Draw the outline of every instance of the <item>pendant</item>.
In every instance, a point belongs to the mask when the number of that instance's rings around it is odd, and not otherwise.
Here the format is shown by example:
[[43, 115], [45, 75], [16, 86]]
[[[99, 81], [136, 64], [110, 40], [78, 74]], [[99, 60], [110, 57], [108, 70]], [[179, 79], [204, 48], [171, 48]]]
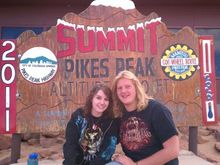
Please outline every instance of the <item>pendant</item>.
[[97, 125], [95, 124], [93, 124], [92, 127], [93, 130], [96, 130], [97, 129]]

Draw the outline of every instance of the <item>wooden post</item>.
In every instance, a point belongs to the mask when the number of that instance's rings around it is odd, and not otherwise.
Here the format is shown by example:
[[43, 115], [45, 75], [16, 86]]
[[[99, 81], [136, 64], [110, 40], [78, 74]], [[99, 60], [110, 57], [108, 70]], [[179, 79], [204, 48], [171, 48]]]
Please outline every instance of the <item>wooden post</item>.
[[12, 136], [12, 140], [11, 155], [11, 163], [17, 163], [17, 161], [20, 157], [21, 147], [21, 134], [17, 133], [14, 133]]
[[191, 151], [197, 155], [197, 141], [198, 131], [198, 127], [194, 126], [190, 126], [189, 129], [189, 151]]

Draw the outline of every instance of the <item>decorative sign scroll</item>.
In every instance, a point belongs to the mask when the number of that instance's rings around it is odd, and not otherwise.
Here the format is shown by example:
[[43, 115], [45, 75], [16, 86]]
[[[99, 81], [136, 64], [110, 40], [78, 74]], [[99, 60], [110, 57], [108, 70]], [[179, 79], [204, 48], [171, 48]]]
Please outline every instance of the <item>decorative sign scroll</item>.
[[216, 83], [215, 78], [215, 68], [213, 64], [214, 64], [214, 41], [212, 36], [203, 36], [199, 37], [199, 47], [200, 53], [201, 69], [200, 74], [201, 72], [201, 88], [202, 100], [203, 120], [204, 124], [209, 125], [215, 123], [217, 123], [218, 119], [217, 115], [216, 96], [216, 91], [215, 87]]
[[16, 56], [15, 45], [16, 45], [15, 40], [0, 40], [0, 65], [1, 71], [0, 94], [0, 133], [14, 133], [16, 130], [16, 70], [17, 66], [16, 62], [17, 58]]
[[[201, 88], [201, 79], [200, 75], [201, 67], [199, 48], [199, 37], [188, 27], [184, 27], [176, 33], [170, 32], [160, 18], [156, 13], [152, 13], [147, 16], [143, 15], [136, 10], [132, 1], [123, 0], [114, 5], [113, 1], [100, 0], [92, 2], [88, 8], [78, 15], [72, 13], [68, 13], [61, 19], [57, 19], [57, 25], [52, 27], [47, 31], [37, 36], [29, 31], [21, 34], [17, 39], [17, 44], [16, 46], [19, 58], [17, 66], [17, 75], [16, 83], [17, 87], [16, 110], [17, 132], [44, 132], [63, 131], [72, 113], [77, 108], [82, 106], [88, 93], [96, 83], [102, 82], [110, 86], [115, 76], [121, 71], [126, 69], [133, 72], [137, 75], [145, 89], [146, 93], [158, 100], [168, 107], [172, 112], [176, 126], [197, 126], [202, 125], [202, 103], [200, 90]], [[215, 89], [211, 89], [213, 93]]]

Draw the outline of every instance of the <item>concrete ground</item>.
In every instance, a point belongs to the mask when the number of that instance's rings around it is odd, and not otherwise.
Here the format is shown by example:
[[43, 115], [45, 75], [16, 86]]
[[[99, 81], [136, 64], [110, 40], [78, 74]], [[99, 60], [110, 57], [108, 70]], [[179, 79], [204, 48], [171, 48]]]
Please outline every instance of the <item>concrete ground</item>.
[[[214, 164], [207, 161], [197, 156], [193, 153], [189, 151], [183, 150], [181, 150], [180, 152], [179, 159], [179, 163], [180, 161], [179, 165], [191, 165], [189, 164], [196, 165], [214, 165]], [[58, 160], [54, 161], [50, 160], [42, 160], [44, 161], [39, 161], [39, 165], [62, 165], [62, 161], [64, 160]], [[27, 165], [26, 161], [25, 163], [20, 163], [10, 164], [13, 165]]]
[[179, 165], [191, 165], [189, 164], [194, 165], [214, 165], [214, 164], [207, 161], [195, 155], [193, 152], [185, 150], [181, 150], [179, 158], [179, 163], [180, 161]]

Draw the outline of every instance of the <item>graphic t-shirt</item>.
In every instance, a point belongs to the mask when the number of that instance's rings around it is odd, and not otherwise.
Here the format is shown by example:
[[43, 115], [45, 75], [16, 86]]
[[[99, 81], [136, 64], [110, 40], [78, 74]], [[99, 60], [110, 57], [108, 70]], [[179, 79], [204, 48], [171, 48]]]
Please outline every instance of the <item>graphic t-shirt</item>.
[[106, 163], [111, 161], [111, 158], [116, 149], [116, 145], [118, 142], [118, 120], [109, 118], [96, 118], [91, 115], [85, 118], [82, 113], [82, 109], [78, 109], [73, 113], [71, 118], [67, 125], [66, 134], [66, 141], [63, 148], [64, 154], [64, 160], [63, 164], [68, 165], [79, 165], [77, 164], [84, 165], [103, 165]]
[[[121, 120], [120, 133], [120, 140], [123, 150], [127, 156], [136, 161], [143, 159], [155, 153], [163, 148], [162, 144], [171, 137], [178, 134], [173, 121], [171, 112], [163, 105], [158, 102], [154, 100], [149, 100], [148, 106], [143, 110], [139, 112], [135, 111], [129, 112], [125, 112]], [[165, 164], [167, 165], [178, 165], [178, 159], [175, 159]]]

